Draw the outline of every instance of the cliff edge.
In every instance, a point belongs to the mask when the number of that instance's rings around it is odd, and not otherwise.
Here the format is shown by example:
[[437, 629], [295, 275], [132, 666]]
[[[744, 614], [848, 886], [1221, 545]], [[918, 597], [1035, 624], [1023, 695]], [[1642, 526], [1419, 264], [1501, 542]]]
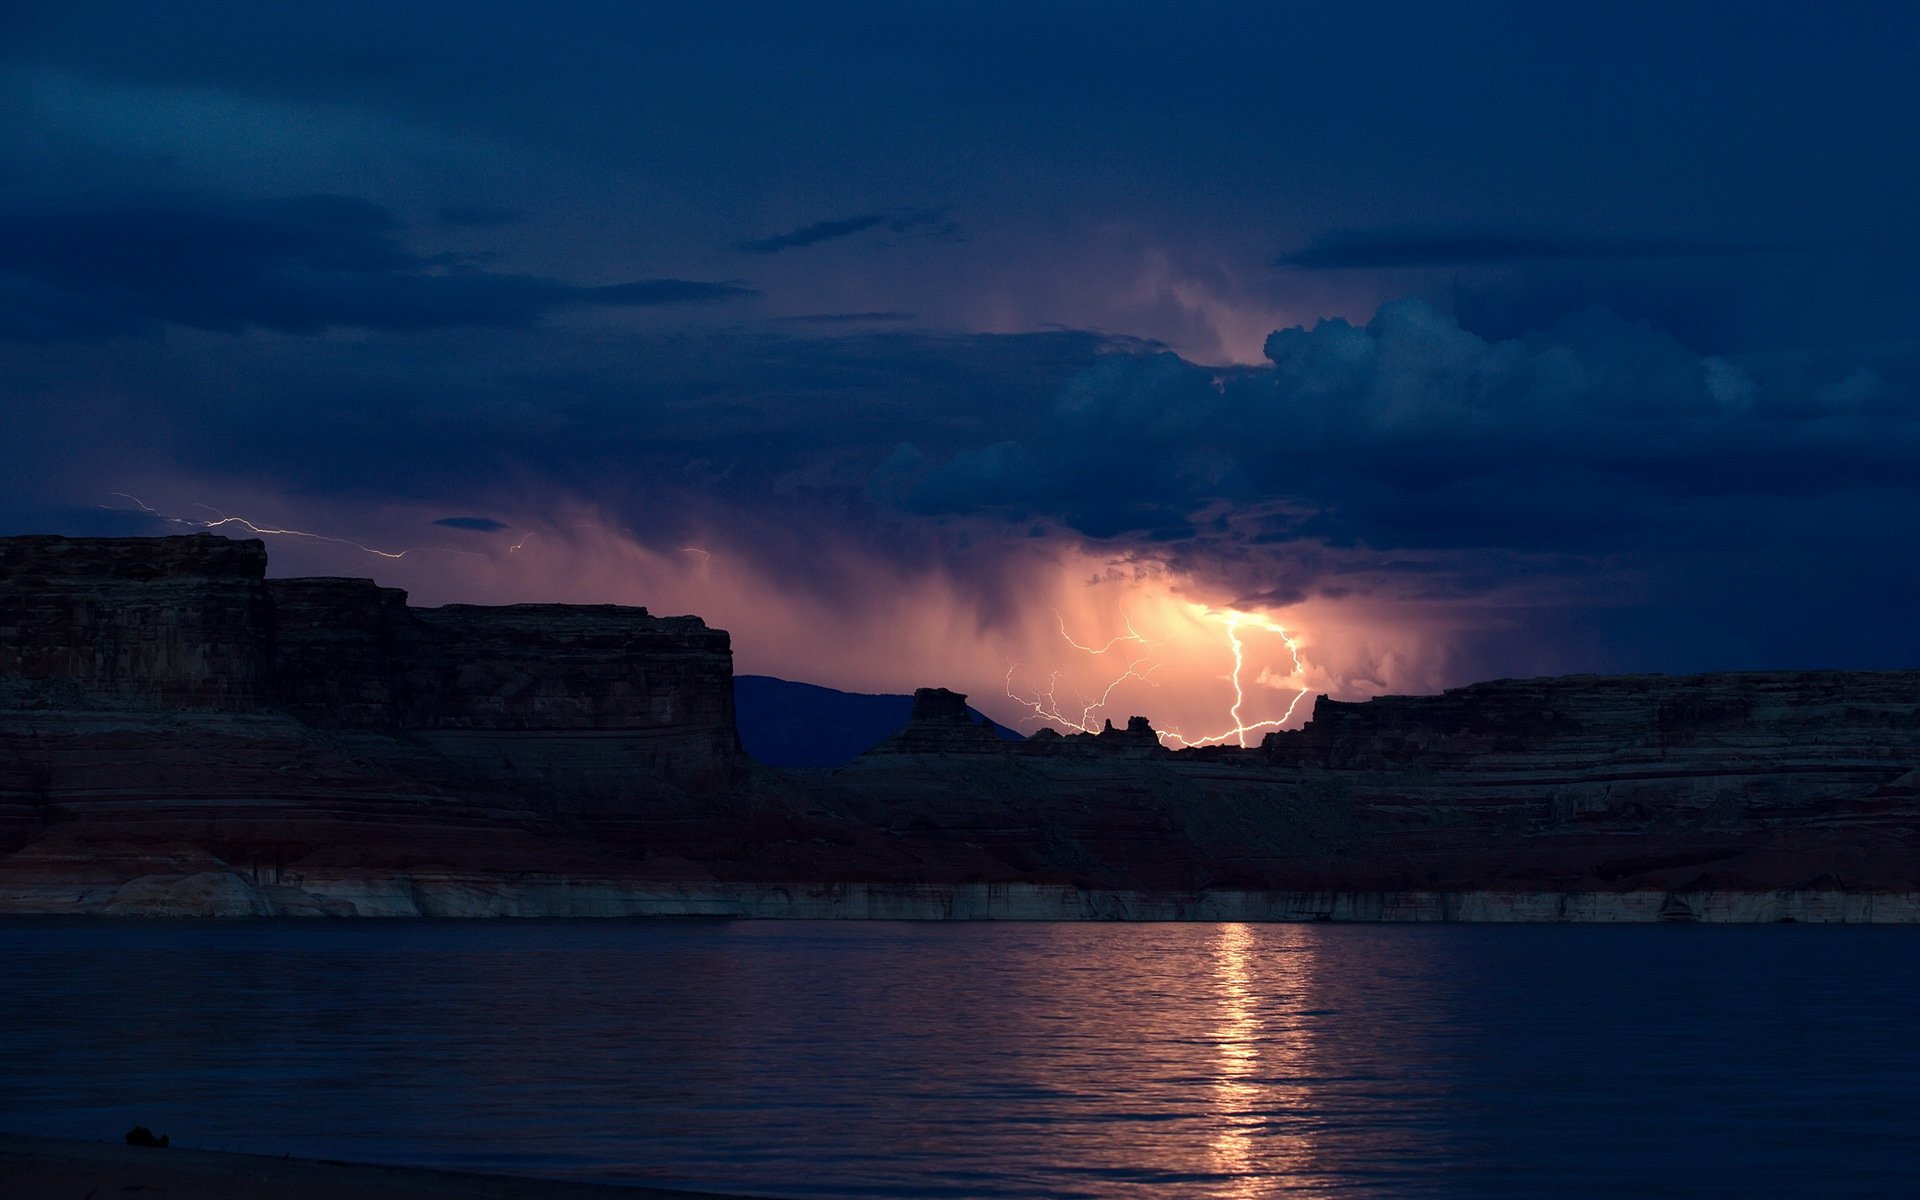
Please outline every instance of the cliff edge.
[[1822, 671], [1502, 680], [1421, 696], [1318, 702], [1305, 729], [1271, 735], [1257, 749], [1167, 750], [1142, 716], [1095, 734], [1002, 740], [947, 689], [922, 688], [900, 733], [843, 767], [790, 774], [752, 766], [739, 751], [728, 636], [696, 619], [604, 605], [408, 606], [405, 593], [358, 579], [267, 579], [263, 543], [201, 535], [152, 539], [0, 538], [0, 912], [161, 914], [630, 914], [1199, 918], [1920, 920], [1920, 671]]

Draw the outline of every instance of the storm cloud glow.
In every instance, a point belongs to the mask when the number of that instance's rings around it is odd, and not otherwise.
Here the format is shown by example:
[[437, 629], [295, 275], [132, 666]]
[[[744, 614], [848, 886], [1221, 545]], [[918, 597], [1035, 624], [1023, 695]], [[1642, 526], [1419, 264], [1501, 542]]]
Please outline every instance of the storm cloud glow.
[[1146, 714], [1172, 743], [1235, 744], [1302, 719], [1311, 696], [1423, 691], [1503, 674], [1906, 665], [1920, 662], [1920, 253], [1907, 230], [1920, 189], [1913, 162], [1920, 26], [1907, 6], [1865, 5], [1838, 16], [1756, 5], [1733, 34], [1717, 4], [1545, 12], [1532, 5], [1382, 6], [1363, 21], [1335, 11], [1109, 5], [1096, 22], [1070, 9], [831, 4], [804, 12], [724, 4], [671, 11], [584, 2], [547, 15], [508, 5], [168, 6], [92, 2], [6, 8], [0, 26], [0, 532], [261, 534], [280, 574], [369, 574], [420, 601], [609, 600], [698, 615], [733, 633], [740, 669], [870, 692], [948, 685], [1007, 724], [1071, 729]]

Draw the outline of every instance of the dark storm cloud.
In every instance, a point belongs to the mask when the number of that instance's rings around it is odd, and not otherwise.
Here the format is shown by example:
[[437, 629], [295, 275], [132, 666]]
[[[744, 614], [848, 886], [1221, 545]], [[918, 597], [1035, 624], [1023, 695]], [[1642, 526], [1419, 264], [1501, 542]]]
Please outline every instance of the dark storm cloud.
[[31, 338], [129, 332], [163, 323], [227, 332], [256, 328], [306, 334], [337, 326], [414, 331], [463, 326], [508, 327], [532, 324], [548, 313], [575, 307], [673, 304], [730, 299], [755, 294], [740, 283], [660, 279], [597, 287], [577, 286], [542, 277], [486, 271], [461, 260], [417, 254], [403, 243], [403, 225], [379, 204], [345, 196], [302, 196], [264, 200], [158, 198], [17, 207], [0, 212], [0, 331]]
[[[1097, 22], [1065, 5], [760, 6], [580, 4], [562, 21], [514, 4], [348, 0], [324, 6], [78, 1], [0, 10], [0, 500], [57, 515], [147, 476], [181, 479], [181, 503], [268, 494], [290, 506], [418, 501], [420, 511], [538, 517], [541, 498], [579, 496], [660, 546], [711, 514], [742, 513], [791, 536], [766, 548], [770, 574], [828, 589], [811, 548], [842, 535], [902, 557], [965, 531], [1098, 538], [1116, 552], [1161, 555], [1273, 602], [1382, 589], [1452, 600], [1546, 580], [1602, 580], [1560, 629], [1581, 667], [1701, 665], [1688, 640], [1727, 647], [1727, 665], [1906, 664], [1915, 654], [1916, 396], [1920, 263], [1900, 242], [1911, 223], [1920, 6], [1883, 4], [1841, 18], [1799, 6], [1680, 0], [1656, 6], [1398, 5], [1388, 20], [1356, 20], [1344, 6], [1106, 6]], [[669, 305], [611, 334], [541, 317], [590, 306]], [[1233, 357], [1256, 356], [1260, 333], [1303, 316], [1250, 371], [1196, 367], [1235, 328]], [[1604, 607], [1637, 567], [1661, 594], [1626, 617]], [[963, 255], [932, 244], [966, 236], [945, 210], [901, 208], [924, 197], [950, 203], [980, 235]], [[225, 337], [343, 327], [380, 331], [370, 339]], [[1392, 272], [1431, 281], [1426, 310], [1391, 303], [1409, 284]], [[737, 272], [767, 288], [769, 314], [742, 304]], [[317, 193], [362, 200], [212, 200]]]
[[[1112, 345], [1085, 332], [1005, 335], [868, 332], [822, 339], [742, 333], [623, 333], [616, 339], [560, 328], [528, 330], [443, 330], [400, 339], [243, 340], [189, 335], [92, 347], [81, 369], [58, 346], [0, 346], [0, 373], [22, 405], [13, 413], [0, 405], [0, 458], [51, 463], [35, 494], [80, 499], [131, 490], [153, 504], [224, 503], [236, 495], [268, 490], [304, 512], [372, 496], [459, 513], [500, 512], [522, 529], [583, 503], [642, 542], [671, 551], [721, 528], [730, 548], [806, 594], [833, 596], [869, 585], [819, 570], [820, 547], [853, 542], [875, 557], [924, 570], [940, 565], [967, 523], [924, 519], [875, 500], [869, 477], [904, 438], [946, 452], [979, 443], [984, 431], [1016, 428]], [[169, 472], [198, 482], [166, 499], [137, 486], [127, 461], [167, 463]], [[966, 558], [968, 583], [989, 599], [1004, 582], [989, 542]], [[21, 413], [57, 413], [58, 426], [10, 426]], [[118, 384], [131, 372], [142, 376], [134, 397]], [[135, 430], [121, 416], [129, 410], [145, 415]]]
[[181, 527], [160, 515], [134, 509], [93, 506], [85, 507], [10, 511], [0, 510], [0, 530], [7, 534], [57, 533], [77, 537], [149, 537], [175, 535], [183, 532]]
[[[907, 511], [946, 519], [998, 517], [1011, 531], [1038, 520], [1128, 552], [1152, 552], [1252, 603], [1287, 604], [1315, 595], [1476, 607], [1495, 626], [1517, 619], [1524, 628], [1473, 632], [1460, 643], [1475, 672], [1589, 669], [1731, 669], [1761, 665], [1890, 665], [1920, 661], [1920, 633], [1910, 616], [1920, 597], [1920, 565], [1909, 545], [1920, 509], [1920, 346], [1733, 359], [1699, 354], [1647, 325], [1589, 309], [1528, 338], [1494, 341], [1475, 335], [1421, 301], [1390, 304], [1364, 326], [1333, 319], [1271, 335], [1266, 369], [1225, 374], [1166, 354], [1110, 354], [1080, 373], [1019, 430], [945, 457], [914, 445], [891, 452], [884, 491]], [[1490, 597], [1525, 595], [1506, 618]]]
[[868, 214], [817, 222], [780, 234], [739, 243], [738, 249], [750, 254], [765, 255], [812, 246], [880, 228], [896, 234], [913, 233], [936, 240], [964, 240], [964, 230], [947, 216], [949, 210], [943, 209], [914, 210], [893, 214]]
[[1700, 271], [1690, 262], [1615, 261], [1577, 265], [1537, 266], [1465, 279], [1455, 276], [1444, 298], [1462, 327], [1493, 342], [1539, 333], [1566, 319], [1596, 308], [1664, 331], [1697, 353], [1721, 353], [1770, 347], [1771, 340], [1742, 329], [1742, 313], [1754, 291], [1751, 281], [1724, 270]]
[[466, 531], [483, 532], [496, 532], [509, 528], [508, 524], [491, 518], [465, 516], [456, 516], [434, 520], [433, 525]]
[[[957, 454], [923, 472], [905, 496], [909, 507], [931, 513], [978, 511], [1047, 515], [1093, 538], [1176, 536], [1184, 522], [1206, 541], [1205, 514], [1224, 508], [1244, 513], [1279, 504], [1252, 535], [1269, 545], [1302, 542], [1423, 550], [1487, 549], [1595, 553], [1684, 541], [1690, 506], [1742, 497], [1784, 500], [1876, 489], [1920, 499], [1920, 420], [1912, 361], [1814, 371], [1700, 356], [1659, 331], [1592, 309], [1529, 339], [1489, 342], [1420, 301], [1389, 305], [1364, 327], [1337, 320], [1275, 332], [1267, 341], [1268, 369], [1223, 375], [1168, 354], [1108, 357], [1069, 383], [1037, 424], [1021, 436]], [[1250, 532], [1244, 520], [1217, 540], [1243, 541]]]
[[1419, 228], [1339, 229], [1320, 236], [1304, 247], [1278, 256], [1276, 266], [1307, 271], [1336, 271], [1420, 267], [1508, 265], [1546, 261], [1623, 260], [1689, 258], [1754, 253], [1756, 247], [1715, 240], [1615, 237], [1597, 235], [1506, 230]]
[[[832, 337], [626, 332], [612, 339], [573, 329], [435, 330], [406, 339], [253, 341], [184, 336], [91, 348], [83, 364], [57, 344], [0, 347], [0, 376], [20, 402], [12, 414], [64, 414], [57, 425], [27, 428], [9, 441], [0, 421], [0, 455], [78, 455], [75, 428], [97, 428], [102, 443], [137, 436], [143, 456], [164, 458], [195, 475], [221, 475], [312, 496], [391, 495], [444, 504], [443, 512], [488, 513], [485, 489], [515, 480], [642, 507], [652, 528], [681, 527], [704, 505], [755, 505], [792, 522], [861, 519], [871, 473], [903, 439], [945, 454], [980, 443], [986, 431], [1017, 428], [1114, 344], [1095, 334], [964, 335], [873, 330]], [[147, 415], [136, 436], [124, 423], [127, 410]], [[130, 396], [122, 381], [141, 375]]]
[[[147, 372], [134, 404], [170, 414], [172, 431], [146, 440], [195, 473], [230, 475], [311, 495], [401, 495], [444, 503], [486, 503], [488, 480], [542, 480], [639, 513], [664, 537], [713, 505], [755, 510], [779, 521], [877, 528], [890, 522], [984, 521], [1024, 533], [1036, 521], [1108, 543], [1191, 547], [1194, 554], [1272, 553], [1297, 559], [1289, 588], [1333, 585], [1305, 568], [1304, 548], [1589, 556], [1677, 547], [1695, 535], [1694, 514], [1732, 504], [1792, 506], [1857, 491], [1913, 500], [1920, 485], [1920, 365], [1906, 352], [1747, 361], [1700, 355], [1653, 328], [1592, 309], [1525, 339], [1487, 340], [1420, 301], [1391, 304], [1364, 326], [1333, 319], [1272, 334], [1266, 368], [1220, 371], [1127, 341], [1082, 333], [959, 335], [871, 332], [835, 338], [669, 334], [589, 342], [553, 331], [439, 332], [404, 345], [281, 343], [238, 351], [225, 342], [183, 343], [156, 357], [102, 359], [77, 385], [51, 349], [6, 361], [12, 386], [28, 407]], [[443, 523], [473, 530], [492, 518], [454, 517]]]
[[[719, 520], [770, 575], [822, 596], [843, 585], [816, 569], [821, 539], [847, 539], [910, 568], [965, 561], [973, 585], [996, 588], [993, 542], [1067, 533], [1166, 560], [1256, 603], [1381, 594], [1447, 605], [1522, 585], [1611, 594], [1609, 580], [1643, 570], [1660, 577], [1659, 611], [1699, 616], [1699, 653], [1654, 629], [1627, 651], [1591, 647], [1577, 605], [1539, 628], [1574, 649], [1547, 664], [1688, 667], [1779, 661], [1751, 562], [1771, 565], [1774, 605], [1852, 604], [1848, 623], [1791, 627], [1803, 663], [1891, 661], [1920, 652], [1905, 611], [1920, 585], [1905, 534], [1920, 518], [1920, 358], [1908, 349], [1743, 361], [1699, 355], [1653, 328], [1590, 310], [1525, 339], [1486, 340], [1421, 302], [1402, 302], [1362, 326], [1336, 320], [1274, 333], [1264, 369], [1224, 371], [1095, 334], [951, 335], [870, 332], [839, 338], [664, 334], [588, 340], [572, 330], [442, 331], [399, 342], [172, 340], [108, 345], [78, 377], [53, 348], [17, 345], [0, 358], [21, 409], [71, 417], [39, 434], [31, 425], [3, 440], [10, 455], [70, 463], [51, 477], [96, 479], [100, 493], [129, 489], [96, 440], [79, 458], [71, 429], [90, 428], [110, 447], [124, 411], [165, 412], [166, 427], [143, 426], [139, 447], [195, 479], [230, 481], [184, 498], [219, 503], [225, 487], [266, 488], [308, 504], [378, 495], [482, 512], [514, 497], [579, 497], [644, 541], [670, 549]], [[1733, 587], [1744, 624], [1722, 629], [1707, 610]], [[1513, 669], [1498, 644], [1487, 642], [1477, 669]], [[1872, 579], [1871, 590], [1850, 594], [1846, 579]]]

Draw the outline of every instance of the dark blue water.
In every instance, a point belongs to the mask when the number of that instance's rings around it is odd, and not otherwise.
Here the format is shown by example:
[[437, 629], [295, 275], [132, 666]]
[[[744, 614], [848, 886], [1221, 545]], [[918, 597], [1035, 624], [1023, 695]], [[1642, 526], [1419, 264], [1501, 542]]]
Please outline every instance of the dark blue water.
[[112, 1139], [139, 1121], [192, 1146], [803, 1196], [1914, 1196], [1920, 1184], [1920, 930], [1798, 927], [1338, 926], [541, 922], [137, 923], [0, 921], [0, 1130]]

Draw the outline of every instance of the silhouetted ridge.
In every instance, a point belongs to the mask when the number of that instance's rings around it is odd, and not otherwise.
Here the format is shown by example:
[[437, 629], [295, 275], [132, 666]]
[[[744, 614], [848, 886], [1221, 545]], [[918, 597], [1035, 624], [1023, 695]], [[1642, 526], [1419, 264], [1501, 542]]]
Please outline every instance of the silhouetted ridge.
[[[767, 676], [743, 675], [735, 676], [735, 704], [741, 743], [748, 756], [765, 765], [784, 767], [824, 767], [845, 764], [897, 733], [912, 719], [916, 698], [903, 694], [861, 694]], [[998, 724], [992, 726], [997, 738], [1017, 742], [1021, 735]], [[962, 709], [978, 722], [988, 719], [966, 706], [962, 697]]]

